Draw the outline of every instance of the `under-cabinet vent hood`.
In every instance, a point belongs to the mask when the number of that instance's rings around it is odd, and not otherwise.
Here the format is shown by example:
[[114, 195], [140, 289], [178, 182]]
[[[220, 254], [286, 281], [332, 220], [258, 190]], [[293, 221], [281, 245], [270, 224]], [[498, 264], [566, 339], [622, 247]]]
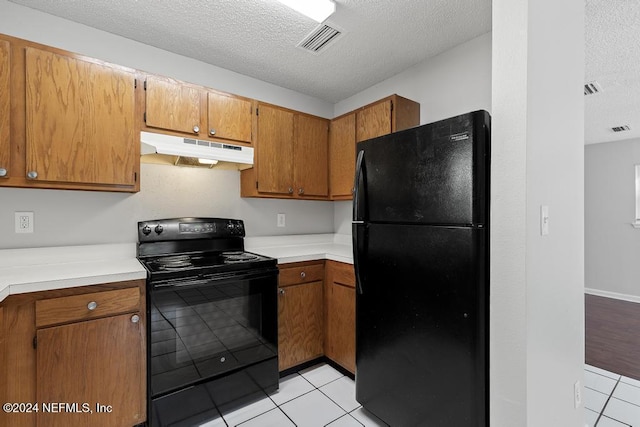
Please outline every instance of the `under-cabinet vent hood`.
[[[214, 141], [207, 141], [162, 134], [146, 132], [141, 132], [141, 153], [143, 161], [153, 159], [148, 163], [169, 163], [177, 165], [203, 165], [210, 168], [214, 164], [234, 164], [239, 170], [253, 167], [254, 149], [250, 147]], [[206, 162], [207, 159], [214, 162]], [[202, 159], [201, 163], [197, 159]]]

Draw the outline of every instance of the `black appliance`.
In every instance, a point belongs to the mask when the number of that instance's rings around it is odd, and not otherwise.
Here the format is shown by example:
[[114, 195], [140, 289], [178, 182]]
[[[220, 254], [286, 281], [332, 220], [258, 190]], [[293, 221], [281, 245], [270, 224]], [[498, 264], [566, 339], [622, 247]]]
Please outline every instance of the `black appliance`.
[[177, 218], [138, 222], [138, 258], [147, 270], [148, 420], [149, 426], [190, 426], [204, 424], [219, 417], [223, 413], [278, 389], [277, 330], [277, 260], [244, 251], [244, 225], [241, 220], [212, 218]]
[[368, 410], [392, 426], [464, 427], [488, 426], [489, 201], [490, 139], [490, 115], [485, 111], [478, 111], [358, 143], [353, 212], [354, 263], [357, 283], [356, 302], [356, 399]]

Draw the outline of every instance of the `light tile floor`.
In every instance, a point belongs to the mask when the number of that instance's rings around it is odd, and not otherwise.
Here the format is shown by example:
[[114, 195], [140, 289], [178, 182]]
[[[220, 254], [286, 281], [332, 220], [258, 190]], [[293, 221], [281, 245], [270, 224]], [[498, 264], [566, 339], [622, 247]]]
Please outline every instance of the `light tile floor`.
[[236, 427], [325, 427], [375, 427], [387, 425], [363, 408], [355, 399], [355, 382], [327, 364], [320, 364], [280, 379], [280, 389], [261, 400], [229, 413], [223, 413], [222, 417], [200, 427]]
[[[355, 399], [355, 382], [327, 364], [320, 364], [280, 379], [279, 390], [254, 403], [231, 412], [223, 414], [222, 418], [210, 422], [201, 427], [332, 427], [372, 427], [387, 426], [384, 422], [365, 410]], [[584, 400], [586, 424], [590, 427], [640, 427], [640, 382], [590, 365], [585, 365]]]
[[584, 401], [586, 422], [589, 427], [617, 427], [640, 426], [640, 381], [623, 376], [589, 365], [585, 365]]

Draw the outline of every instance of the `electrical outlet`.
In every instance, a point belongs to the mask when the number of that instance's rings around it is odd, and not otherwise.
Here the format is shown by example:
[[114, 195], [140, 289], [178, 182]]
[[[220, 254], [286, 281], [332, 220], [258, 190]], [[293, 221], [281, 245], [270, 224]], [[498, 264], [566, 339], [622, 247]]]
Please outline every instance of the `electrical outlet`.
[[581, 404], [582, 400], [582, 393], [580, 381], [576, 381], [574, 385], [574, 408], [579, 408]]
[[34, 212], [15, 212], [15, 233], [34, 233]]
[[278, 213], [277, 216], [277, 227], [285, 227], [285, 217], [286, 217], [284, 213]]

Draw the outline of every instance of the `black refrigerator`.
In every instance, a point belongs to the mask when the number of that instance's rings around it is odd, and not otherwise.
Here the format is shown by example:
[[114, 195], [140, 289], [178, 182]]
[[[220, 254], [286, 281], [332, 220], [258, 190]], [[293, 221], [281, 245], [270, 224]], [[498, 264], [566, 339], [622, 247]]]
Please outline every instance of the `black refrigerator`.
[[354, 265], [356, 273], [356, 398], [367, 410], [394, 427], [447, 427], [488, 426], [489, 205], [490, 139], [490, 116], [485, 110], [470, 113], [358, 143], [353, 212]]

